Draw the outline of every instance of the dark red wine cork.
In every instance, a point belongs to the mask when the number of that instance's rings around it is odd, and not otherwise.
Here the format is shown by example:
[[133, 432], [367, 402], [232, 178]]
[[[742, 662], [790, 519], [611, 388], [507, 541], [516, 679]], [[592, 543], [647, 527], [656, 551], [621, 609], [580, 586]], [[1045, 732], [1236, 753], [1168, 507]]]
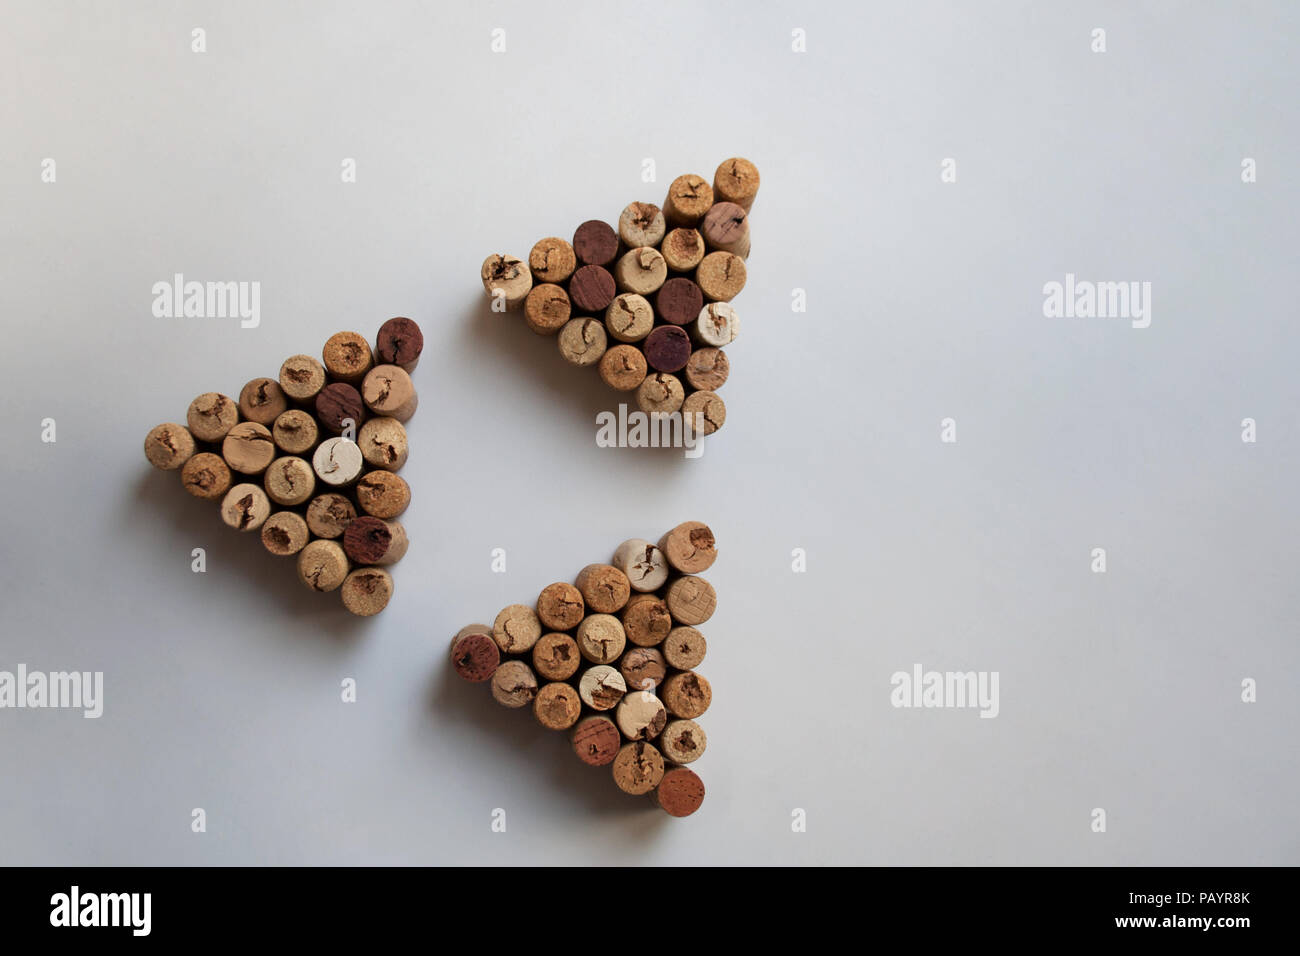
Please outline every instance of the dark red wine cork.
[[646, 338], [644, 344], [644, 350], [648, 365], [658, 371], [672, 373], [685, 368], [690, 356], [692, 347], [688, 334], [681, 327], [673, 325], [655, 327]]
[[631, 589], [627, 575], [617, 568], [608, 564], [592, 564], [583, 568], [576, 579], [576, 586], [587, 609], [594, 613], [614, 614], [623, 609], [630, 597]]
[[357, 517], [356, 509], [350, 500], [342, 494], [334, 493], [326, 493], [315, 497], [309, 502], [305, 516], [309, 529], [314, 537], [326, 539], [335, 539], [342, 536], [348, 524]]
[[656, 646], [664, 640], [673, 627], [673, 621], [667, 605], [663, 600], [652, 594], [638, 594], [629, 599], [621, 617], [627, 639], [633, 644], [644, 647]]
[[661, 250], [669, 269], [678, 272], [691, 272], [701, 263], [706, 251], [705, 244], [699, 232], [693, 228], [678, 228], [670, 231], [664, 239]]
[[409, 505], [411, 498], [410, 486], [397, 474], [382, 470], [376, 470], [365, 473], [356, 484], [357, 505], [367, 514], [384, 519], [395, 518], [401, 515]]
[[603, 266], [591, 264], [580, 267], [569, 282], [568, 293], [573, 305], [578, 311], [586, 313], [603, 313], [613, 300], [617, 292], [615, 280], [611, 273]]
[[196, 452], [196, 444], [193, 437], [185, 426], [173, 423], [164, 423], [153, 428], [145, 438], [144, 449], [147, 460], [156, 468], [163, 470], [175, 470], [181, 468]]
[[408, 538], [403, 526], [399, 522], [386, 520], [366, 515], [357, 517], [349, 523], [343, 534], [342, 541], [345, 552], [351, 561], [360, 565], [391, 565], [402, 558], [408, 549]]
[[538, 241], [533, 247], [529, 256], [529, 265], [534, 281], [540, 283], [563, 283], [569, 279], [577, 267], [577, 260], [572, 244], [558, 237], [549, 237]]
[[673, 227], [693, 227], [698, 224], [713, 204], [713, 190], [707, 181], [695, 174], [685, 174], [676, 178], [670, 186], [663, 208], [667, 225]]
[[533, 647], [532, 654], [533, 667], [542, 678], [551, 681], [565, 681], [576, 673], [581, 661], [581, 656], [576, 643], [570, 635], [558, 632], [549, 632], [541, 636]]
[[181, 470], [182, 485], [189, 494], [204, 500], [214, 500], [224, 497], [232, 484], [232, 474], [227, 464], [219, 455], [208, 452], [199, 452], [188, 459]]
[[571, 733], [571, 742], [576, 756], [589, 766], [604, 766], [613, 762], [619, 752], [622, 742], [621, 735], [613, 721], [606, 716], [593, 715], [582, 719], [576, 724]]
[[655, 295], [655, 311], [662, 320], [673, 325], [684, 326], [697, 319], [704, 305], [703, 293], [695, 282], [688, 278], [679, 276], [667, 280]]
[[288, 409], [288, 399], [278, 383], [275, 379], [263, 377], [251, 380], [241, 390], [238, 404], [240, 413], [244, 419], [270, 427], [279, 415]]
[[526, 297], [524, 307], [524, 321], [534, 333], [541, 335], [554, 335], [570, 320], [572, 310], [569, 297], [564, 288], [557, 284], [543, 283], [534, 286]]
[[221, 441], [233, 426], [238, 423], [239, 417], [238, 405], [235, 401], [221, 393], [209, 392], [198, 396], [192, 402], [187, 411], [187, 427], [194, 438], [199, 441], [213, 443]]
[[453, 639], [451, 647], [451, 660], [453, 669], [462, 678], [473, 683], [481, 683], [491, 679], [500, 663], [500, 652], [491, 635], [491, 629], [480, 623], [464, 627]]
[[695, 812], [702, 804], [705, 794], [703, 782], [698, 775], [688, 768], [677, 766], [666, 771], [652, 796], [658, 806], [671, 815], [677, 817], [685, 817]]
[[550, 730], [565, 730], [575, 725], [580, 717], [582, 704], [577, 690], [567, 683], [553, 682], [544, 685], [539, 689], [533, 702], [534, 714], [540, 724]]
[[753, 163], [746, 159], [737, 157], [723, 161], [716, 169], [713, 185], [715, 202], [735, 203], [748, 213], [751, 208], [760, 184], [759, 172]]
[[678, 525], [664, 535], [658, 545], [672, 568], [684, 574], [699, 574], [711, 567], [717, 556], [716, 539], [708, 525], [698, 521], [687, 521]]
[[540, 592], [537, 602], [537, 617], [545, 627], [553, 631], [566, 631], [574, 629], [582, 622], [585, 612], [584, 599], [579, 589], [573, 585], [565, 582], [556, 582], [546, 587]]
[[722, 349], [710, 347], [693, 349], [683, 373], [687, 382], [693, 388], [698, 390], [715, 391], [724, 385], [729, 375], [729, 361]]
[[705, 216], [700, 226], [700, 231], [709, 249], [732, 253], [743, 258], [748, 255], [750, 248], [748, 217], [746, 211], [736, 204], [728, 202], [719, 202], [714, 205]]
[[607, 223], [597, 220], [591, 220], [580, 225], [575, 232], [572, 245], [578, 263], [582, 265], [607, 266], [613, 262], [618, 252], [619, 240], [616, 231]]
[[694, 672], [686, 672], [673, 675], [665, 680], [660, 690], [661, 699], [668, 712], [677, 718], [696, 719], [706, 712], [711, 702], [711, 686], [705, 678]]
[[311, 355], [299, 354], [286, 359], [281, 368], [279, 376], [279, 383], [283, 392], [290, 398], [298, 402], [307, 402], [314, 398], [327, 382], [326, 371], [323, 365]]
[[343, 382], [356, 383], [361, 381], [375, 362], [368, 340], [358, 333], [351, 331], [342, 331], [331, 336], [324, 345], [322, 356], [324, 365], [328, 373], [334, 378]]
[[415, 321], [406, 317], [394, 317], [384, 322], [377, 333], [375, 352], [379, 363], [399, 366], [409, 373], [417, 367], [424, 343], [422, 331]]
[[347, 420], [351, 420], [355, 428], [359, 429], [366, 418], [366, 409], [360, 393], [352, 385], [341, 382], [335, 382], [324, 387], [315, 399], [316, 415], [321, 425], [329, 431], [335, 434], [341, 433]]
[[648, 372], [648, 367], [644, 355], [637, 346], [629, 344], [620, 344], [607, 349], [601, 357], [598, 366], [600, 377], [607, 385], [618, 391], [631, 391], [636, 389], [644, 380]]
[[665, 658], [658, 648], [650, 647], [633, 647], [626, 650], [619, 662], [619, 670], [625, 681], [629, 690], [644, 690], [653, 693], [666, 677], [667, 669]]
[[658, 785], [664, 775], [665, 768], [662, 755], [656, 747], [644, 741], [636, 741], [624, 745], [619, 751], [612, 763], [612, 771], [616, 785], [625, 792], [634, 795], [642, 795], [648, 793]]

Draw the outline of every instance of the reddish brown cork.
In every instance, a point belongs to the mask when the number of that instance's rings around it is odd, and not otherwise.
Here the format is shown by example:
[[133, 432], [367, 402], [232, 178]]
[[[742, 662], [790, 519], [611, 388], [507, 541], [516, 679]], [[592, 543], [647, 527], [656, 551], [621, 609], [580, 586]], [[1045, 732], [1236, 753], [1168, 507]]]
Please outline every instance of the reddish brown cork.
[[679, 766], [669, 769], [663, 776], [653, 794], [653, 798], [657, 805], [671, 815], [677, 817], [685, 817], [695, 812], [702, 804], [705, 794], [705, 789], [701, 778], [689, 768]]

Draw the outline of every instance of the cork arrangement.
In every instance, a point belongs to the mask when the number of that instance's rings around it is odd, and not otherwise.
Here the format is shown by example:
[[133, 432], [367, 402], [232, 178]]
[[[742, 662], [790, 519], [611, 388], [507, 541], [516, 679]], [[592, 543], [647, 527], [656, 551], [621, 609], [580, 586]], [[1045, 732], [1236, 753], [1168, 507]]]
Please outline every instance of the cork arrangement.
[[150, 430], [143, 445], [147, 460], [161, 470], [178, 472], [183, 488], [196, 498], [218, 503], [222, 522], [238, 532], [256, 533], [267, 552], [295, 559], [298, 579], [315, 592], [339, 592], [344, 608], [360, 617], [377, 614], [387, 606], [393, 594], [391, 567], [406, 553], [409, 538], [398, 519], [410, 503], [410, 486], [397, 474], [408, 458], [406, 423], [416, 411], [418, 397], [409, 373], [415, 369], [424, 345], [419, 324], [401, 316], [381, 324], [373, 348], [365, 337], [349, 330], [335, 334], [324, 345], [320, 359], [302, 353], [284, 360], [277, 378], [259, 377], [245, 384], [236, 399], [215, 391], [200, 395], [189, 405], [185, 424], [163, 423]]
[[562, 359], [577, 367], [594, 367], [608, 387], [633, 396], [642, 413], [683, 413], [686, 425], [711, 435], [725, 423], [726, 407], [718, 392], [730, 373], [725, 349], [738, 335], [739, 316], [732, 302], [744, 287], [750, 243], [748, 215], [759, 186], [759, 172], [748, 159], [730, 158], [718, 166], [712, 184], [697, 174], [680, 175], [671, 184], [662, 205], [633, 201], [620, 214], [616, 228], [599, 219], [581, 223], [569, 239], [546, 237], [534, 244], [526, 261], [508, 254], [492, 254], [482, 264], [481, 279], [495, 311], [521, 311], [526, 326], [538, 335], [555, 336]]
[[627, 794], [648, 797], [671, 816], [688, 816], [701, 806], [705, 791], [701, 778], [689, 766], [705, 752], [706, 734], [697, 721], [711, 704], [711, 686], [698, 671], [707, 647], [699, 627], [708, 621], [716, 608], [716, 591], [700, 574], [712, 565], [718, 552], [712, 531], [702, 522], [688, 521], [672, 529], [655, 544], [635, 538], [618, 545], [609, 563], [586, 565], [572, 583], [556, 582], [542, 589], [534, 605], [515, 604], [502, 609], [491, 626], [475, 623], [464, 628], [451, 640], [451, 667], [466, 681], [487, 684], [495, 700], [506, 708], [529, 708], [542, 727], [566, 733], [575, 757], [591, 767], [608, 767], [616, 786]]

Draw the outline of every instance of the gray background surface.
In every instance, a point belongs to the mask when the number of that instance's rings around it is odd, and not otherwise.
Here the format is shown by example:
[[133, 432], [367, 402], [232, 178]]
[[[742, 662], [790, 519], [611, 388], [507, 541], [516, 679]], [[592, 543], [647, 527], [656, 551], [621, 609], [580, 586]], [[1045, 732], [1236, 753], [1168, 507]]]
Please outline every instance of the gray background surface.
[[[0, 710], [0, 863], [1297, 863], [1297, 418], [1295, 281], [1300, 13], [1290, 4], [706, 4], [107, 4], [3, 3], [0, 204], [5, 533], [0, 668], [104, 670], [105, 713]], [[368, 333], [397, 313], [418, 318], [428, 337], [406, 476], [415, 492], [394, 603], [377, 620], [357, 621], [296, 583], [290, 561], [276, 561], [143, 461], [142, 436], [206, 389], [231, 392], [344, 327]], [[725, 425], [701, 457], [595, 447], [594, 414], [615, 401], [521, 324], [486, 311], [476, 270], [489, 251], [526, 254], [533, 241], [663, 194], [674, 175], [748, 155], [763, 171]], [[702, 811], [674, 822], [575, 762], [563, 741], [449, 675], [443, 650], [452, 632], [608, 556], [624, 537], [654, 537], [687, 517], [711, 522], [723, 554], [709, 575], [721, 595], [703, 671], [714, 684]], [[891, 708], [889, 675], [913, 667], [1000, 672], [1001, 714]], [[152, 317], [152, 284], [173, 275], [262, 283], [262, 323]], [[1043, 317], [1041, 286], [1064, 276], [1153, 283], [1153, 323]], [[1089, 571], [1093, 547], [1108, 549], [1108, 573]], [[1241, 183], [1241, 158], [1258, 160], [1259, 182]], [[957, 419], [957, 444], [939, 442], [942, 418]], [[207, 574], [190, 572], [193, 547], [207, 548]], [[342, 158], [357, 159], [358, 182], [340, 183]], [[1239, 700], [1244, 677], [1259, 681], [1258, 703]], [[1258, 443], [1241, 442], [1242, 418], [1258, 420]], [[1108, 832], [1090, 832], [1092, 808], [1107, 809]], [[339, 701], [344, 677], [358, 681], [358, 703]], [[207, 29], [207, 53], [190, 52], [192, 28]], [[42, 418], [57, 419], [57, 443], [40, 442]], [[791, 573], [791, 549], [806, 548], [808, 572]], [[1092, 28], [1106, 28], [1108, 52], [1090, 52]], [[943, 158], [957, 159], [958, 182], [940, 183]], [[642, 158], [655, 158], [658, 183], [640, 182]], [[807, 289], [808, 312], [791, 312], [791, 289]], [[190, 832], [193, 807], [206, 809], [208, 832]], [[43, 158], [57, 160], [57, 183], [39, 181]], [[496, 547], [507, 549], [507, 574], [489, 570]], [[791, 52], [793, 28], [807, 30], [807, 53]], [[493, 808], [507, 810], [507, 832], [490, 831]], [[807, 811], [807, 833], [791, 832], [792, 809]], [[506, 29], [507, 52], [489, 50], [494, 27]]]

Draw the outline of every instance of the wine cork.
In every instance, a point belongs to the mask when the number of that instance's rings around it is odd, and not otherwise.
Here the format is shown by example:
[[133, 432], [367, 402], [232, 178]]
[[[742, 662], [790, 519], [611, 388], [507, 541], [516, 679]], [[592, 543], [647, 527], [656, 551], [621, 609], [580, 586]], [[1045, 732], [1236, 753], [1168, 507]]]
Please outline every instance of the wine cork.
[[229, 431], [239, 421], [239, 412], [237, 404], [227, 396], [213, 391], [198, 396], [191, 403], [187, 411], [187, 427], [195, 440], [212, 443], [221, 441]]
[[684, 574], [699, 574], [711, 567], [717, 556], [716, 539], [708, 525], [698, 521], [687, 521], [678, 525], [662, 536], [658, 546], [673, 569]]
[[569, 279], [577, 267], [577, 260], [573, 246], [567, 241], [557, 237], [549, 237], [538, 241], [529, 253], [529, 265], [533, 280], [538, 283], [562, 283]]
[[241, 390], [238, 402], [239, 411], [244, 419], [269, 427], [273, 424], [277, 417], [288, 409], [288, 399], [275, 379], [263, 377], [250, 380]]
[[454, 671], [462, 678], [473, 683], [481, 683], [491, 679], [500, 663], [500, 653], [496, 643], [493, 639], [491, 629], [482, 624], [473, 624], [461, 629], [453, 639], [451, 649], [451, 660]]
[[652, 203], [634, 202], [625, 207], [619, 218], [618, 235], [623, 244], [628, 248], [647, 247], [658, 247], [663, 240], [666, 232], [666, 223], [662, 212], [658, 206]]
[[729, 361], [723, 351], [714, 347], [693, 349], [683, 373], [687, 381], [694, 389], [715, 391], [724, 385], [729, 375]]
[[528, 327], [537, 335], [554, 335], [570, 320], [572, 310], [568, 294], [559, 284], [544, 283], [534, 286], [525, 299], [524, 310], [524, 320]]
[[300, 409], [289, 409], [276, 418], [271, 428], [272, 438], [277, 448], [289, 455], [302, 455], [312, 450], [319, 438], [319, 432], [316, 421], [313, 416]]
[[688, 334], [680, 326], [664, 325], [653, 329], [646, 338], [643, 346], [649, 366], [659, 372], [672, 373], [682, 370], [687, 364], [691, 350], [691, 345]]
[[574, 752], [588, 766], [604, 766], [613, 762], [619, 751], [622, 741], [621, 735], [613, 721], [606, 716], [593, 715], [581, 719], [574, 727], [571, 733], [571, 741]]
[[583, 657], [594, 664], [610, 664], [616, 661], [622, 654], [626, 644], [625, 628], [618, 618], [608, 614], [594, 614], [586, 617], [577, 627], [576, 642]]
[[706, 346], [720, 348], [729, 344], [737, 338], [739, 325], [738, 314], [733, 306], [725, 302], [713, 302], [702, 307], [691, 320], [688, 329], [693, 340]]
[[300, 402], [307, 402], [315, 398], [327, 381], [325, 367], [311, 355], [299, 354], [290, 357], [282, 364], [279, 375], [279, 383], [284, 394], [290, 399]]
[[144, 452], [150, 464], [161, 470], [175, 470], [183, 467], [196, 452], [196, 444], [193, 437], [187, 428], [175, 423], [165, 423], [154, 427], [147, 435], [144, 444]]
[[679, 379], [673, 375], [662, 371], [647, 376], [637, 390], [637, 406], [645, 414], [677, 412], [681, 407], [685, 397], [684, 389]]
[[331, 336], [326, 342], [322, 352], [323, 363], [330, 376], [339, 381], [349, 383], [359, 383], [374, 364], [374, 358], [368, 340], [358, 333], [351, 331], [341, 331]]
[[601, 265], [585, 265], [576, 270], [568, 285], [568, 292], [573, 306], [578, 312], [595, 313], [603, 313], [616, 296], [617, 289], [615, 277]]
[[694, 672], [683, 672], [667, 678], [660, 689], [664, 706], [674, 717], [692, 719], [700, 717], [708, 708], [711, 702], [711, 687], [705, 678]]
[[670, 186], [663, 208], [667, 225], [674, 227], [693, 227], [698, 224], [713, 204], [713, 191], [708, 182], [698, 175], [686, 174], [676, 178]]
[[382, 470], [375, 470], [365, 473], [358, 481], [356, 487], [357, 503], [361, 510], [373, 516], [386, 519], [399, 517], [410, 504], [411, 494], [409, 486], [398, 474]]
[[618, 670], [608, 665], [596, 665], [584, 671], [579, 681], [578, 692], [582, 702], [592, 709], [598, 711], [606, 711], [614, 709], [624, 697], [628, 689], [625, 679]]
[[687, 426], [706, 435], [712, 434], [722, 427], [726, 419], [726, 406], [722, 398], [712, 391], [697, 391], [686, 397], [683, 403], [682, 410]]
[[351, 571], [344, 580], [340, 590], [343, 605], [352, 614], [358, 616], [372, 616], [381, 612], [391, 600], [394, 584], [390, 572], [383, 567], [361, 567]]
[[608, 386], [618, 391], [632, 391], [639, 387], [647, 375], [648, 368], [643, 352], [633, 344], [620, 344], [607, 349], [601, 358], [598, 367], [601, 378]]
[[666, 583], [669, 571], [666, 560], [657, 546], [641, 539], [629, 539], [621, 544], [616, 550], [611, 563], [627, 576], [631, 589], [638, 592], [654, 592]]
[[291, 556], [300, 552], [310, 539], [310, 533], [306, 522], [301, 515], [290, 511], [280, 511], [271, 514], [261, 526], [260, 534], [263, 545], [268, 552], [278, 556]]
[[707, 646], [704, 636], [694, 627], [683, 625], [672, 628], [661, 646], [666, 662], [674, 668], [681, 670], [692, 670], [699, 666], [705, 656]]
[[521, 708], [531, 703], [538, 694], [538, 683], [535, 675], [525, 662], [516, 660], [502, 662], [491, 676], [491, 689], [493, 697], [498, 703], [510, 708]]
[[566, 631], [574, 629], [582, 622], [585, 611], [583, 595], [576, 586], [565, 582], [557, 582], [547, 586], [540, 592], [536, 607], [537, 617], [546, 628], [556, 631]]
[[686, 574], [669, 584], [664, 600], [671, 615], [677, 623], [696, 626], [705, 622], [711, 617], [716, 607], [716, 591], [705, 579]]
[[576, 674], [581, 659], [577, 644], [569, 634], [556, 632], [542, 634], [532, 649], [533, 666], [538, 675], [547, 680], [554, 681], [566, 680]]
[[614, 614], [623, 609], [629, 599], [631, 591], [629, 581], [624, 572], [609, 564], [589, 564], [581, 570], [576, 579], [576, 587], [589, 610], [596, 613]]
[[362, 427], [357, 437], [357, 444], [366, 463], [373, 468], [396, 471], [404, 465], [408, 456], [408, 440], [406, 431], [402, 423], [392, 417], [377, 417], [368, 420]]
[[622, 614], [621, 618], [627, 638], [633, 644], [644, 647], [656, 646], [661, 643], [673, 627], [673, 622], [667, 605], [663, 600], [652, 594], [638, 594], [630, 599]]
[[541, 622], [532, 608], [519, 604], [513, 604], [501, 610], [495, 620], [493, 628], [493, 637], [501, 651], [508, 654], [521, 654], [530, 650], [541, 636]]
[[667, 266], [662, 254], [656, 249], [649, 246], [631, 249], [618, 260], [614, 269], [614, 277], [618, 291], [638, 294], [644, 296], [652, 295], [663, 286], [667, 277]]
[[663, 777], [665, 768], [663, 758], [658, 749], [651, 744], [644, 741], [636, 741], [622, 746], [612, 763], [613, 776], [616, 784], [623, 792], [633, 795], [644, 795], [655, 789]]
[[730, 301], [744, 288], [746, 277], [745, 261], [735, 254], [724, 252], [712, 252], [704, 257], [695, 273], [695, 279], [707, 300]]
[[260, 475], [274, 459], [276, 450], [270, 431], [266, 426], [253, 422], [241, 422], [230, 429], [222, 441], [222, 456], [233, 471], [246, 475]]
[[642, 690], [653, 692], [665, 678], [667, 671], [665, 657], [656, 647], [632, 647], [625, 651], [619, 663], [619, 670], [629, 690]]
[[667, 722], [667, 713], [664, 702], [648, 691], [634, 691], [625, 695], [615, 708], [614, 719], [620, 730], [627, 739], [634, 741], [642, 740], [647, 741], [659, 736]]
[[364, 467], [364, 460], [360, 450], [356, 443], [340, 437], [328, 439], [317, 448], [313, 456], [312, 463], [317, 476], [323, 484], [333, 487], [346, 487], [358, 479]]
[[366, 417], [365, 405], [361, 395], [352, 385], [341, 382], [335, 382], [324, 387], [316, 397], [315, 404], [316, 415], [321, 425], [331, 433], [338, 435], [351, 424], [354, 436]]
[[391, 565], [400, 560], [408, 550], [408, 538], [404, 528], [399, 522], [381, 519], [367, 515], [357, 517], [349, 523], [342, 536], [342, 545], [350, 561], [359, 565]]
[[200, 499], [213, 500], [224, 497], [232, 483], [232, 474], [224, 460], [218, 455], [208, 452], [200, 452], [188, 459], [181, 470], [182, 485], [188, 493]]
[[530, 270], [522, 260], [512, 256], [500, 254], [487, 256], [481, 268], [481, 276], [486, 293], [495, 300], [501, 298], [507, 311], [512, 311], [521, 307], [532, 286], [532, 278]]
[[675, 817], [685, 817], [695, 812], [702, 804], [705, 794], [703, 782], [693, 770], [678, 766], [667, 770], [651, 796], [655, 803], [666, 812]]
[[713, 185], [715, 201], [734, 203], [746, 212], [750, 210], [760, 184], [759, 172], [751, 161], [737, 157], [723, 161], [716, 170]]
[[313, 536], [325, 539], [335, 539], [341, 537], [352, 520], [356, 518], [356, 511], [351, 501], [345, 496], [335, 493], [326, 493], [313, 498], [307, 507], [305, 517], [310, 531]]
[[321, 539], [316, 539], [309, 542], [298, 554], [297, 570], [300, 581], [308, 588], [320, 592], [330, 592], [339, 588], [349, 573], [350, 566], [344, 550], [337, 541]]
[[679, 276], [667, 280], [659, 290], [655, 298], [655, 310], [661, 319], [670, 324], [684, 326], [696, 321], [704, 304], [703, 294], [697, 284], [689, 278]]
[[713, 205], [702, 221], [699, 230], [709, 249], [730, 253], [746, 258], [750, 250], [750, 237], [747, 212], [737, 204], [728, 202], [718, 202]]
[[577, 317], [569, 321], [559, 332], [558, 343], [561, 356], [574, 366], [585, 367], [597, 364], [604, 355], [607, 345], [607, 338], [603, 324], [597, 320], [589, 317]]
[[618, 251], [619, 241], [616, 232], [607, 223], [597, 220], [590, 220], [580, 225], [575, 232], [572, 245], [577, 261], [581, 265], [607, 266], [614, 261]]
[[571, 685], [561, 682], [552, 682], [544, 685], [539, 689], [533, 703], [534, 716], [542, 726], [552, 730], [563, 730], [573, 727], [577, 722], [581, 714], [581, 701], [577, 692]]
[[706, 252], [703, 238], [695, 228], [676, 228], [667, 233], [662, 245], [661, 251], [670, 270], [677, 272], [691, 272], [698, 267]]
[[424, 343], [422, 331], [415, 321], [406, 317], [394, 317], [384, 322], [378, 330], [374, 353], [378, 363], [395, 365], [410, 373], [417, 367]]
[[271, 514], [271, 504], [262, 488], [249, 482], [232, 486], [223, 499], [221, 507], [222, 520], [229, 527], [242, 532], [258, 530]]
[[361, 387], [361, 396], [367, 408], [376, 415], [392, 418], [400, 422], [408, 421], [418, 407], [418, 396], [408, 372], [396, 365], [377, 365], [366, 374]]
[[707, 738], [702, 728], [695, 721], [687, 719], [675, 719], [667, 723], [660, 738], [659, 746], [666, 760], [678, 765], [691, 763], [699, 758], [704, 753], [707, 743]]
[[611, 336], [621, 342], [630, 343], [644, 339], [654, 326], [654, 311], [648, 300], [641, 296], [633, 293], [622, 293], [615, 297], [606, 310], [605, 317], [606, 328]]
[[294, 456], [284, 456], [273, 461], [266, 471], [264, 479], [264, 487], [269, 497], [274, 503], [283, 507], [292, 507], [303, 504], [313, 495], [315, 488], [315, 477], [312, 466], [304, 459]]

